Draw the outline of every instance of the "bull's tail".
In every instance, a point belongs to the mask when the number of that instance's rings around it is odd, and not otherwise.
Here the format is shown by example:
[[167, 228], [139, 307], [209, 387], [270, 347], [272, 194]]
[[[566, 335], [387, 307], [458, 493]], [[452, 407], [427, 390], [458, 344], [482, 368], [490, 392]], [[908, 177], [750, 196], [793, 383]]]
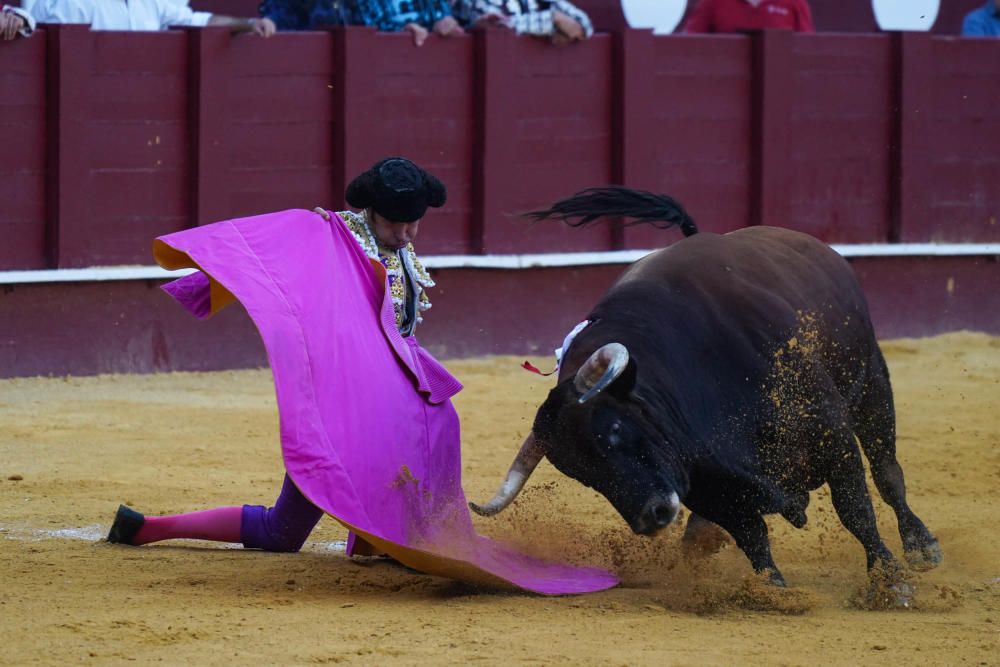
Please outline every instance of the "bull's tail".
[[677, 201], [668, 196], [616, 186], [606, 186], [586, 189], [566, 199], [560, 200], [547, 209], [525, 213], [526, 217], [536, 220], [558, 219], [572, 226], [582, 226], [604, 217], [614, 217], [626, 219], [626, 224], [647, 223], [662, 229], [678, 226], [685, 236], [691, 236], [699, 231], [694, 221]]

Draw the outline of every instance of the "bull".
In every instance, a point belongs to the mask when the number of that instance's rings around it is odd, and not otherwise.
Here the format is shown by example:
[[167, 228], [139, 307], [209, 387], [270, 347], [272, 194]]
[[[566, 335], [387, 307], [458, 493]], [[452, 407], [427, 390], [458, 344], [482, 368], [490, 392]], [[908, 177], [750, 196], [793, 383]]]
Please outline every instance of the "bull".
[[532, 428], [494, 499], [482, 505], [470, 504], [476, 513], [493, 516], [511, 503], [541, 459], [546, 457], [559, 471], [602, 494], [637, 534], [654, 535], [676, 519], [683, 504], [692, 512], [682, 541], [688, 545], [721, 526], [748, 558], [753, 568], [781, 587], [786, 583], [772, 557], [764, 515], [778, 514], [797, 527], [805, 526], [809, 493], [827, 483], [838, 518], [863, 546], [869, 571], [887, 572], [903, 606], [911, 593], [901, 567], [880, 537], [867, 487], [861, 452], [867, 457], [876, 488], [896, 516], [906, 559], [913, 568], [934, 568], [942, 559], [939, 543], [907, 504], [903, 471], [896, 458], [894, 404], [888, 369], [875, 337], [864, 294], [848, 263], [835, 251], [809, 235], [782, 228], [756, 226], [723, 234], [701, 233], [680, 204], [670, 197], [616, 187], [590, 189], [529, 215], [537, 220], [556, 219], [578, 227], [605, 216], [680, 228], [685, 238], [630, 265], [586, 317], [588, 323], [562, 352], [557, 384], [537, 411]]

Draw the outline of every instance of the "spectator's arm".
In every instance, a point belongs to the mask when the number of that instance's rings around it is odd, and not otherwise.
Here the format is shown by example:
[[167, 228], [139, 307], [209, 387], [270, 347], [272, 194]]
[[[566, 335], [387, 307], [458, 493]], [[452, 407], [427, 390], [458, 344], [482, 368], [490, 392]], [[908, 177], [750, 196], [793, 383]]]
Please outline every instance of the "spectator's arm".
[[216, 14], [212, 14], [209, 19], [207, 25], [212, 26], [220, 26], [230, 28], [230, 32], [235, 34], [251, 32], [265, 38], [272, 36], [276, 31], [276, 27], [273, 21], [268, 18], [250, 18], [234, 17]]
[[81, 0], [38, 0], [32, 5], [31, 13], [37, 23], [78, 24], [90, 25], [93, 21], [93, 2]]
[[594, 31], [591, 20], [585, 12], [567, 0], [555, 0], [554, 5], [555, 9], [562, 12], [578, 23], [583, 29], [585, 38], [591, 37]]
[[169, 0], [154, 0], [160, 23], [162, 29], [172, 26], [186, 26], [203, 27], [209, 24], [212, 14], [205, 12], [195, 12], [189, 6]]
[[712, 19], [713, 13], [713, 4], [712, 0], [698, 0], [698, 1], [684, 25], [683, 32], [688, 33], [708, 33], [715, 32]]
[[0, 38], [9, 40], [13, 39], [18, 35], [24, 37], [28, 37], [35, 30], [36, 24], [35, 20], [29, 12], [18, 7], [4, 5], [0, 11]]
[[289, 6], [287, 2], [282, 2], [279, 0], [263, 0], [257, 9], [260, 16], [271, 20], [279, 30], [298, 30], [307, 29], [309, 25], [303, 25], [301, 13], [294, 12]]
[[961, 33], [962, 36], [971, 37], [983, 37], [991, 35], [987, 30], [987, 25], [980, 12], [973, 12], [964, 17]]
[[476, 22], [484, 13], [481, 9], [480, 2], [471, 0], [457, 0], [452, 6], [452, 14], [459, 23], [461, 25], [465, 27], [472, 27]]
[[430, 0], [430, 14], [429, 21], [432, 26], [444, 18], [453, 18], [451, 0]]
[[809, 33], [815, 32], [810, 6], [807, 0], [802, 0], [800, 4], [801, 5], [797, 17], [797, 31]]

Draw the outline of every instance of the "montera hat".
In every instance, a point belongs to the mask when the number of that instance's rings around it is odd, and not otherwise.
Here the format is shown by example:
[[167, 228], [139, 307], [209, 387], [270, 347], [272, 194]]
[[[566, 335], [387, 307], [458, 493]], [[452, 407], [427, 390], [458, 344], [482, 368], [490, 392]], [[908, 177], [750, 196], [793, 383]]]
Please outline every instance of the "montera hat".
[[389, 222], [410, 223], [422, 219], [428, 206], [440, 207], [445, 203], [447, 196], [446, 188], [439, 180], [406, 158], [390, 157], [377, 162], [372, 168], [356, 177], [347, 187], [346, 200], [350, 206], [363, 209], [371, 208]]

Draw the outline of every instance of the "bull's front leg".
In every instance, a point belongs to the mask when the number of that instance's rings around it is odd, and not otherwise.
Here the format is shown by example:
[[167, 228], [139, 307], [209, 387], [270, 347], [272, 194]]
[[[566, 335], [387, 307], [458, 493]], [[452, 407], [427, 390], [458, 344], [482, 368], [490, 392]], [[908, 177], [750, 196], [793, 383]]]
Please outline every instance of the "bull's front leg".
[[696, 513], [692, 512], [689, 517], [681, 541], [682, 549], [686, 558], [693, 558], [706, 557], [719, 551], [729, 540], [728, 535], [721, 527]]
[[738, 546], [744, 551], [757, 573], [765, 573], [772, 584], [783, 587], [787, 586], [784, 578], [774, 563], [770, 548], [767, 525], [760, 514], [740, 514], [722, 518], [717, 521], [733, 538]]

